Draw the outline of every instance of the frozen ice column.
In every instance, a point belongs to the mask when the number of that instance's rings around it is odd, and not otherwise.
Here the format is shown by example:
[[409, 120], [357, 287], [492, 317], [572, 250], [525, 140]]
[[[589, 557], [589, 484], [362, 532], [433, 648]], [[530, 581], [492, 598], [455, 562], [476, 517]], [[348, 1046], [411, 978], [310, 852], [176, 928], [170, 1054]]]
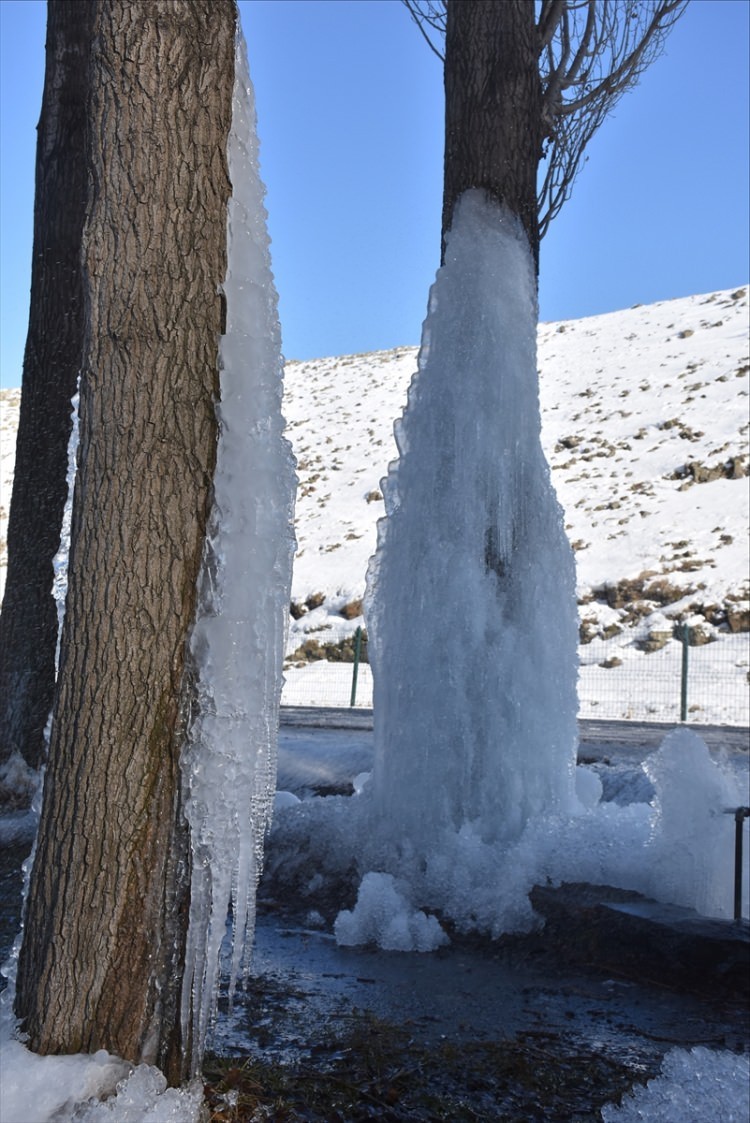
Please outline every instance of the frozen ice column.
[[567, 811], [572, 805], [576, 742], [577, 615], [574, 562], [541, 444], [536, 361], [537, 300], [535, 270], [524, 233], [515, 217], [476, 189], [461, 197], [447, 242], [445, 262], [432, 289], [419, 358], [406, 409], [395, 430], [400, 457], [383, 482], [387, 516], [379, 523], [378, 548], [368, 571], [368, 622], [374, 678], [375, 752], [374, 795], [379, 815], [394, 835], [406, 836], [418, 854], [428, 855], [439, 830], [469, 825], [487, 842], [517, 839], [526, 823], [543, 812]]
[[228, 270], [224, 287], [228, 321], [220, 349], [221, 391], [215, 497], [201, 579], [199, 612], [190, 646], [198, 677], [197, 712], [183, 760], [193, 863], [183, 1011], [193, 1008], [193, 1026], [183, 1025], [186, 1041], [192, 1029], [194, 1064], [199, 1057], [216, 1008], [220, 949], [231, 903], [232, 916], [230, 993], [246, 965], [254, 927], [255, 892], [262, 865], [264, 835], [269, 825], [275, 786], [277, 728], [294, 546], [293, 509], [296, 481], [291, 447], [283, 435], [281, 343], [263, 200], [265, 190], [259, 178], [255, 107], [243, 36], [238, 28], [232, 122], [228, 152], [232, 189], [228, 217]]

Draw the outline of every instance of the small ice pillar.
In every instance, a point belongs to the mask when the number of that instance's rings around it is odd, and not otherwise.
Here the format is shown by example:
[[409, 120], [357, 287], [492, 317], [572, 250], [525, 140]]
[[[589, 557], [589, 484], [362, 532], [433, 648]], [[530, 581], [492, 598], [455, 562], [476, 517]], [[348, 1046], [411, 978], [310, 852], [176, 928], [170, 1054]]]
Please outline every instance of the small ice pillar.
[[220, 950], [231, 905], [232, 917], [230, 992], [246, 966], [253, 933], [255, 893], [262, 866], [264, 837], [270, 822], [275, 787], [277, 730], [294, 545], [293, 511], [296, 482], [294, 462], [281, 411], [283, 365], [276, 293], [271, 270], [263, 185], [259, 177], [255, 106], [243, 36], [238, 27], [232, 124], [227, 155], [232, 188], [228, 214], [228, 270], [224, 287], [228, 322], [220, 347], [219, 437], [214, 500], [202, 570], [198, 615], [190, 644], [197, 673], [197, 717], [190, 729], [183, 761], [193, 860], [190, 915], [182, 1011], [193, 1009], [193, 1024], [182, 1026], [186, 1041], [192, 1032], [194, 1062], [200, 1057], [217, 1002]]
[[373, 786], [377, 810], [393, 835], [409, 837], [419, 853], [427, 851], [438, 830], [472, 824], [486, 842], [516, 839], [528, 820], [544, 812], [562, 812], [572, 807], [576, 745], [577, 615], [574, 559], [541, 445], [536, 356], [537, 306], [535, 269], [524, 233], [515, 217], [475, 189], [461, 197], [447, 242], [446, 259], [432, 289], [419, 360], [403, 417], [394, 427], [400, 456], [383, 483], [387, 516], [379, 522], [377, 551], [368, 571], [368, 622], [374, 679], [375, 755]]

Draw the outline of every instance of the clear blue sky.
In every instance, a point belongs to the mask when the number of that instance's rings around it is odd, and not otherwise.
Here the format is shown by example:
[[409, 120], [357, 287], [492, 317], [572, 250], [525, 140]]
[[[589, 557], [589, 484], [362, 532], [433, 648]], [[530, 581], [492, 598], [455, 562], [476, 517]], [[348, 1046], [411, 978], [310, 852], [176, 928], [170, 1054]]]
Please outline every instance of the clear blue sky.
[[[258, 105], [261, 152], [285, 354], [292, 359], [418, 344], [428, 293], [439, 259], [443, 109], [441, 68], [398, 0], [239, 0]], [[543, 320], [579, 317], [646, 302], [744, 284], [748, 279], [748, 53], [750, 5], [744, 0], [693, 0], [668, 42], [667, 52], [622, 101], [594, 139], [573, 197], [552, 227], [542, 247], [540, 310]], [[45, 4], [37, 0], [0, 0], [0, 384], [19, 386], [27, 321], [32, 224], [35, 129], [39, 114], [44, 63]]]

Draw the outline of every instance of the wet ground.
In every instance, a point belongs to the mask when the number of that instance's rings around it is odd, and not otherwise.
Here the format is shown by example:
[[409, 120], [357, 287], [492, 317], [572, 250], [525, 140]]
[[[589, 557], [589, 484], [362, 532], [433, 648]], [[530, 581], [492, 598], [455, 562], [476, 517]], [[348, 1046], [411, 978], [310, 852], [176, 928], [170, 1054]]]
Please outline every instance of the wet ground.
[[[259, 914], [251, 979], [229, 1013], [223, 1000], [213, 1048], [204, 1070], [212, 1123], [247, 1123], [257, 1120], [337, 1122], [367, 1120], [599, 1121], [601, 1105], [617, 1100], [634, 1085], [658, 1074], [663, 1056], [670, 1048], [700, 1045], [743, 1052], [750, 1048], [750, 1028], [746, 1003], [633, 981], [596, 968], [566, 964], [540, 938], [516, 938], [498, 942], [457, 940], [449, 947], [426, 955], [338, 947], [330, 933], [301, 925], [279, 906]], [[4, 958], [18, 930], [21, 864], [28, 845], [0, 849], [0, 942]]]
[[[643, 985], [592, 969], [567, 967], [540, 940], [508, 940], [497, 943], [463, 943], [425, 955], [337, 947], [331, 935], [289, 924], [280, 915], [262, 914], [258, 921], [252, 978], [232, 1011], [221, 1016], [214, 1045], [217, 1053], [233, 1058], [234, 1090], [241, 1088], [244, 1074], [258, 1087], [271, 1069], [283, 1079], [277, 1099], [287, 1113], [265, 1118], [325, 1120], [391, 1119], [396, 1120], [596, 1120], [603, 1103], [616, 1101], [635, 1084], [655, 1076], [668, 1049], [696, 1045], [745, 1052], [750, 1042], [747, 1011], [742, 1002], [719, 1001], [653, 985]], [[221, 1101], [215, 1119], [251, 1119], [253, 1114], [221, 1114]], [[224, 1089], [219, 1064], [213, 1088]]]
[[[246, 994], [220, 1019], [214, 1049], [234, 1061], [226, 1084], [227, 1066], [217, 1062], [212, 1089], [215, 1119], [386, 1120], [599, 1120], [602, 1104], [618, 1100], [634, 1085], [656, 1075], [669, 1048], [697, 1046], [745, 1052], [750, 1046], [747, 1005], [727, 991], [721, 996], [624, 978], [611, 963], [602, 971], [583, 957], [572, 967], [557, 944], [529, 938], [491, 942], [455, 940], [450, 947], [426, 955], [337, 947], [331, 933], [304, 926], [290, 902], [276, 901], [259, 914], [252, 975]], [[321, 728], [292, 727], [281, 730], [279, 785], [305, 795], [348, 790], [356, 773], [371, 767], [371, 715], [353, 713], [346, 731], [331, 726], [341, 715], [323, 715]], [[669, 730], [630, 727], [611, 744], [612, 730], [592, 725], [582, 737], [581, 760], [636, 767]], [[706, 738], [714, 751], [733, 752], [746, 760], [746, 731], [712, 731]], [[271, 1086], [276, 1098], [258, 1099], [258, 1089]]]

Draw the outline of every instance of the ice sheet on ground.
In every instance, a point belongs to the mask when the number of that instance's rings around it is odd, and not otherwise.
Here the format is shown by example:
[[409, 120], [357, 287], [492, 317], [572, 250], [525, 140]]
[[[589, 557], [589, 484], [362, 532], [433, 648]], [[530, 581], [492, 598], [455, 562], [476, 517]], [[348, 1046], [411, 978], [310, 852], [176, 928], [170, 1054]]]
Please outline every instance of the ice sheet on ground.
[[281, 790], [286, 790], [299, 794], [313, 788], [345, 788], [360, 773], [371, 770], [373, 757], [373, 739], [371, 731], [321, 730], [290, 729], [282, 727], [279, 734], [278, 769], [277, 787]]

